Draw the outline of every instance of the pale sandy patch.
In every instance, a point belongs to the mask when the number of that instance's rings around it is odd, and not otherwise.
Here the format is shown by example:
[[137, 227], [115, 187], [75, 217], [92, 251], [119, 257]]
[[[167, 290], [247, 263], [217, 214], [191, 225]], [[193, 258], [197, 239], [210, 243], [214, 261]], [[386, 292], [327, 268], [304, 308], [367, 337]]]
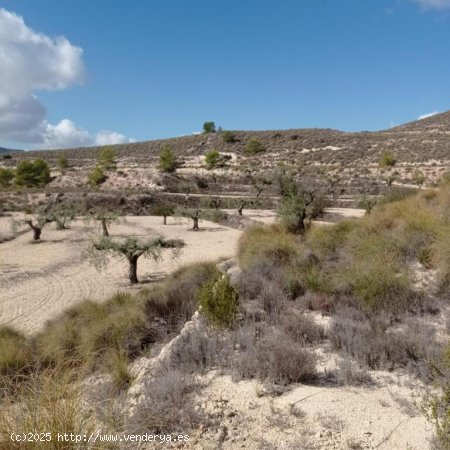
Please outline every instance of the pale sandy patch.
[[[200, 221], [201, 232], [190, 231], [190, 220], [168, 218], [168, 225], [164, 226], [160, 217], [125, 217], [126, 223], [111, 226], [111, 236], [127, 236], [131, 235], [146, 238], [162, 234], [168, 238], [182, 239], [187, 243], [179, 258], [174, 260], [167, 255], [159, 264], [141, 257], [138, 264], [138, 276], [142, 284], [133, 287], [129, 284], [127, 276], [127, 261], [113, 259], [104, 271], [99, 272], [86, 260], [85, 253], [95, 235], [99, 234], [99, 229], [92, 225], [88, 226], [81, 221], [73, 222], [68, 230], [56, 231], [53, 223], [45, 227], [42, 233], [42, 243], [32, 243], [31, 232], [17, 236], [14, 240], [0, 244], [0, 324], [7, 324], [26, 332], [32, 332], [40, 329], [48, 319], [53, 318], [67, 308], [87, 298], [102, 301], [118, 291], [132, 291], [161, 278], [184, 264], [202, 261], [213, 261], [223, 257], [229, 257], [235, 254], [240, 231], [205, 221]], [[9, 227], [9, 218], [3, 216], [0, 220], [0, 229]]]

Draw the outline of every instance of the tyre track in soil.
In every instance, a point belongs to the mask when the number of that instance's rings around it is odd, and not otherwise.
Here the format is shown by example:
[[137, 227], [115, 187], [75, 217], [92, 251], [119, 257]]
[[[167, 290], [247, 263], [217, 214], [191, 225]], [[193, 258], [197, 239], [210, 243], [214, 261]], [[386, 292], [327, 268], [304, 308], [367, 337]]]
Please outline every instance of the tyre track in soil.
[[[14, 241], [2, 244], [0, 248], [0, 324], [12, 326], [22, 331], [29, 333], [41, 328], [47, 320], [53, 318], [64, 309], [74, 305], [87, 298], [102, 300], [108, 297], [118, 290], [116, 285], [109, 275], [100, 273], [93, 277], [93, 269], [85, 260], [81, 251], [88, 245], [89, 239], [85, 229], [81, 230], [77, 228], [63, 231], [44, 230], [47, 237], [41, 244], [31, 244], [29, 235], [21, 236]], [[27, 253], [35, 252], [31, 265], [36, 267], [24, 267], [19, 263], [22, 256], [25, 263]], [[4, 263], [12, 259], [15, 263]]]

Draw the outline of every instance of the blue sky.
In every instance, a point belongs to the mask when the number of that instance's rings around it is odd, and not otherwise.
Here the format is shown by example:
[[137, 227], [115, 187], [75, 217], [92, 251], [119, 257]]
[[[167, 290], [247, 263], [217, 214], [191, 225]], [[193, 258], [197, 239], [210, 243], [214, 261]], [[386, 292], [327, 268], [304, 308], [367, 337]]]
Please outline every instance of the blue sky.
[[[450, 0], [229, 0], [225, 1], [185, 0], [0, 0], [4, 23], [14, 22], [9, 33], [0, 34], [0, 52], [12, 61], [0, 62], [11, 74], [0, 75], [0, 146], [35, 148], [122, 142], [129, 139], [144, 140], [189, 134], [200, 129], [204, 121], [212, 120], [225, 129], [266, 129], [320, 127], [347, 130], [378, 130], [416, 119], [421, 115], [450, 109]], [[23, 18], [23, 29], [47, 38], [36, 50], [33, 39], [24, 44], [14, 34], [17, 29], [16, 16]], [[58, 35], [65, 37], [66, 46], [56, 39]], [[2, 109], [1, 96], [6, 93], [7, 97]], [[49, 82], [35, 78], [35, 72]]]

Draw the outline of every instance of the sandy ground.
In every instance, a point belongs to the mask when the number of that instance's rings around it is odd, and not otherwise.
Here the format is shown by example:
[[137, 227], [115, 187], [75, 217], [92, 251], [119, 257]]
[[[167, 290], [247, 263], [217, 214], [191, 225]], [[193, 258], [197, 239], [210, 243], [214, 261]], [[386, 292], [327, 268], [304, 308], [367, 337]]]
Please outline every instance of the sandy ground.
[[[422, 399], [420, 387], [411, 385], [409, 377], [392, 380], [392, 375], [380, 372], [380, 378], [386, 379], [371, 387], [338, 387], [314, 385], [294, 385], [290, 391], [279, 397], [273, 397], [266, 394], [262, 385], [257, 380], [233, 382], [230, 377], [213, 374], [208, 386], [202, 394], [201, 401], [214, 405], [226, 405], [224, 425], [227, 431], [227, 438], [223, 445], [224, 450], [241, 448], [254, 449], [319, 449], [324, 450], [339, 449], [423, 450], [431, 448], [430, 443], [433, 433], [433, 427], [421, 413], [419, 409]], [[191, 448], [198, 449], [214, 448], [214, 443], [209, 444], [200, 438]]]
[[[0, 324], [6, 324], [26, 332], [38, 331], [48, 319], [52, 318], [65, 309], [85, 299], [103, 300], [118, 291], [127, 291], [139, 289], [145, 284], [162, 278], [168, 273], [184, 264], [199, 261], [212, 261], [222, 257], [229, 257], [234, 255], [240, 231], [224, 227], [205, 221], [200, 222], [201, 231], [195, 232], [189, 231], [191, 220], [168, 218], [168, 225], [163, 226], [161, 217], [126, 217], [126, 223], [111, 226], [111, 235], [121, 236], [134, 235], [142, 237], [148, 237], [162, 234], [167, 237], [183, 239], [186, 245], [178, 259], [171, 259], [169, 251], [163, 260], [157, 263], [141, 257], [138, 264], [138, 276], [142, 283], [134, 287], [130, 287], [127, 276], [127, 262], [113, 259], [104, 271], [99, 272], [87, 261], [85, 253], [92, 240], [100, 231], [94, 226], [88, 226], [82, 221], [73, 222], [68, 230], [56, 231], [53, 223], [45, 227], [42, 233], [42, 242], [34, 244], [31, 238], [31, 231], [20, 235], [16, 239], [0, 244]], [[0, 217], [0, 230], [9, 231], [11, 218]]]

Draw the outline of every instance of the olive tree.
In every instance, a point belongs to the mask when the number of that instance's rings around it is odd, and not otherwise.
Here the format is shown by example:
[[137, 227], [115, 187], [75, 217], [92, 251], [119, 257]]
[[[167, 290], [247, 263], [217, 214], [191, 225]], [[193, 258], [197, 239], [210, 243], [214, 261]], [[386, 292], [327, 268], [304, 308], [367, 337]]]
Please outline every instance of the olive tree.
[[129, 267], [129, 279], [131, 284], [135, 284], [139, 282], [137, 275], [137, 266], [138, 260], [141, 256], [158, 261], [162, 259], [164, 249], [171, 249], [173, 258], [179, 255], [180, 249], [184, 246], [184, 242], [180, 240], [165, 239], [164, 237], [158, 237], [147, 240], [142, 240], [136, 237], [129, 237], [120, 240], [107, 237], [103, 237], [93, 244], [88, 256], [91, 263], [98, 269], [104, 268], [109, 263], [109, 258], [114, 257], [124, 258], [128, 261]]
[[151, 210], [151, 215], [163, 217], [163, 224], [167, 226], [167, 218], [168, 216], [172, 216], [174, 213], [175, 209], [173, 206], [169, 205], [159, 205], [161, 206], [156, 206], [152, 209]]
[[119, 221], [119, 215], [117, 212], [113, 211], [103, 208], [99, 207], [91, 210], [87, 213], [86, 218], [87, 223], [91, 221], [96, 221], [100, 222], [102, 229], [102, 233], [105, 238], [110, 236], [108, 227], [111, 224]]
[[218, 209], [208, 209], [194, 208], [178, 207], [175, 211], [175, 215], [181, 217], [185, 217], [191, 219], [193, 222], [192, 231], [199, 231], [199, 220], [201, 219], [208, 220], [214, 222], [219, 222], [227, 217], [226, 213]]
[[62, 230], [67, 229], [68, 224], [75, 219], [80, 212], [80, 208], [75, 202], [61, 201], [57, 198], [55, 202], [49, 205], [41, 211], [41, 216], [45, 217], [51, 222], [55, 222], [57, 230]]
[[327, 178], [327, 190], [328, 194], [332, 196], [333, 200], [336, 201], [339, 197], [345, 193], [345, 189], [342, 185], [341, 183], [341, 179], [338, 177], [331, 177]]
[[40, 240], [42, 230], [46, 224], [51, 223], [53, 220], [50, 218], [43, 215], [39, 215], [34, 221], [34, 224], [32, 219], [28, 219], [24, 222], [29, 225], [33, 232], [33, 240], [36, 241]]

